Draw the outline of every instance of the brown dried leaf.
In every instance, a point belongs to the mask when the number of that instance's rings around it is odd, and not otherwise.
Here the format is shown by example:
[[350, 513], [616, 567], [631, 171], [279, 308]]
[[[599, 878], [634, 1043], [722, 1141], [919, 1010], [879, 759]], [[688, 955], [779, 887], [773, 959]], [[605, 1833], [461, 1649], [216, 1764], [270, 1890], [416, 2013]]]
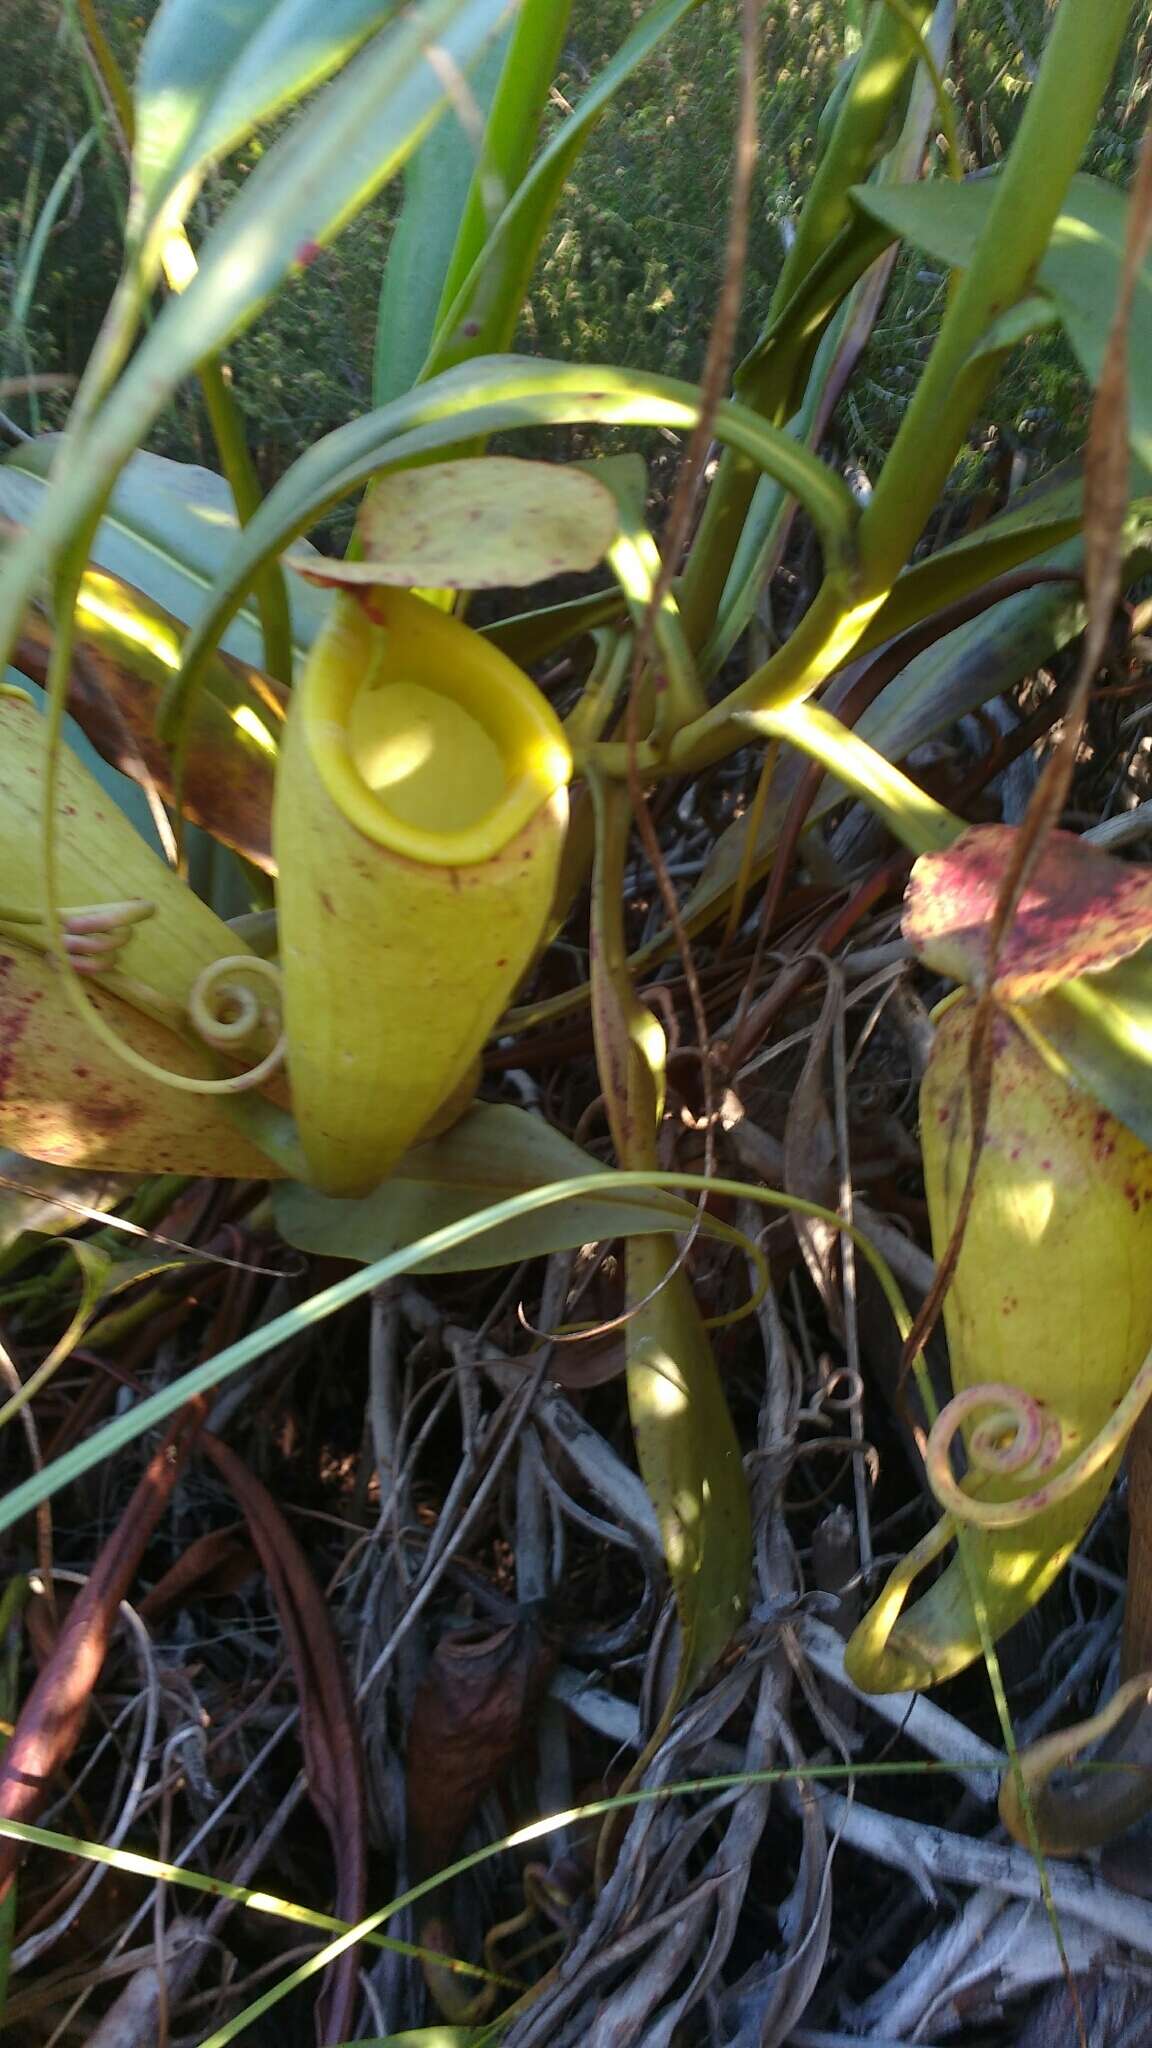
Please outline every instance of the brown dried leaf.
[[[328, 1608], [294, 1534], [269, 1492], [235, 1453], [219, 1439], [205, 1431], [202, 1446], [241, 1507], [272, 1590], [292, 1665], [299, 1697], [302, 1740], [309, 1795], [328, 1833], [337, 1872], [335, 1914], [352, 1923], [363, 1918], [366, 1881], [366, 1851], [363, 1775], [358, 1727], [344, 1662]], [[333, 1967], [323, 2006], [324, 2039], [344, 2038], [353, 2024], [358, 1978], [357, 1949], [346, 1950]]]
[[442, 1637], [415, 1699], [408, 1739], [407, 1788], [410, 1857], [414, 1879], [430, 1876], [450, 1862], [482, 1798], [498, 1783], [521, 1749], [527, 1729], [555, 1662], [532, 1623], [523, 1619], [489, 1634], [462, 1631]]
[[142, 1619], [152, 1624], [193, 1597], [199, 1600], [231, 1594], [244, 1584], [257, 1570], [257, 1562], [250, 1545], [242, 1539], [244, 1524], [236, 1523], [204, 1533], [194, 1539], [137, 1606]]
[[[54, 1646], [20, 1710], [13, 1733], [0, 1759], [0, 1818], [32, 1823], [47, 1799], [54, 1775], [66, 1764], [80, 1739], [122, 1601], [186, 1462], [204, 1405], [197, 1402], [184, 1411], [166, 1442], [151, 1461], [62, 1625]], [[12, 1840], [0, 1840], [0, 1898], [10, 1887], [23, 1847]]]

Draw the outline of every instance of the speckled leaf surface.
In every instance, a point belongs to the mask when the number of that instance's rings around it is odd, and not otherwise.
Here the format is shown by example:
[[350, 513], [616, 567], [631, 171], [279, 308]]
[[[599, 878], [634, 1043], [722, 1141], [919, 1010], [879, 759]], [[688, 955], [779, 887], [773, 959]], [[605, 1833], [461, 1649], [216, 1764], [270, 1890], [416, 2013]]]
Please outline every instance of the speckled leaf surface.
[[386, 584], [400, 587], [475, 589], [532, 584], [563, 573], [589, 571], [601, 560], [617, 533], [618, 515], [613, 494], [585, 469], [497, 456], [453, 461], [392, 473], [379, 481], [366, 500], [359, 519], [362, 560], [335, 561], [289, 556], [290, 565], [309, 581], [324, 584]]
[[[1089, 845], [1073, 833], [1052, 832], [1024, 891], [997, 960], [994, 987], [1004, 1002], [1022, 1003], [1034, 1000], [1075, 977], [1102, 973], [1135, 954], [1152, 938], [1152, 869], [1122, 862]], [[916, 863], [906, 899], [903, 924], [904, 935], [927, 965], [962, 982], [977, 984], [987, 975], [987, 931], [1016, 837], [1015, 828], [991, 825], [971, 828], [944, 852], [922, 856]]]

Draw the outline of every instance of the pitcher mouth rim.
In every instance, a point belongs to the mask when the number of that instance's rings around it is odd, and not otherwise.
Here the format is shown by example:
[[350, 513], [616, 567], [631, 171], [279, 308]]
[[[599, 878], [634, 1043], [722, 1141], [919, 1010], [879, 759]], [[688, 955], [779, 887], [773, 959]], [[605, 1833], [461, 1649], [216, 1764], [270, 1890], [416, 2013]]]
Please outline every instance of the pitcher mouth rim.
[[[340, 593], [325, 633], [334, 636], [333, 660], [311, 660], [297, 691], [310, 756], [335, 805], [364, 836], [389, 851], [422, 864], [448, 868], [479, 865], [496, 858], [568, 783], [573, 768], [565, 732], [547, 700], [528, 676], [496, 648], [467, 627], [408, 592], [375, 589], [368, 604], [358, 595]], [[464, 828], [438, 831], [399, 819], [363, 779], [349, 739], [349, 709], [369, 673], [389, 661], [388, 634], [391, 625], [404, 640], [398, 680], [410, 680], [455, 699], [496, 743], [506, 772], [504, 793], [484, 814]]]

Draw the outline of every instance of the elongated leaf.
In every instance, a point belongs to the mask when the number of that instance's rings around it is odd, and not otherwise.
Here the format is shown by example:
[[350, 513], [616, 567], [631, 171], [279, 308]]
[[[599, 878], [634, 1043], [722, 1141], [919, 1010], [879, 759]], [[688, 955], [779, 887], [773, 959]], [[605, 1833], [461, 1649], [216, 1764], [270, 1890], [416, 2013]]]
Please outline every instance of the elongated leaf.
[[482, 633], [519, 665], [527, 668], [558, 647], [570, 645], [582, 635], [603, 626], [616, 626], [623, 622], [627, 603], [617, 587], [560, 604], [519, 614], [481, 628]]
[[101, 511], [116, 476], [184, 376], [246, 326], [293, 270], [305, 267], [404, 162], [442, 110], [452, 69], [467, 73], [508, 10], [511, 0], [422, 0], [366, 49], [268, 152], [202, 247], [198, 272], [182, 295], [170, 298], [117, 384], [57, 473], [27, 539], [11, 550], [0, 579], [0, 653], [7, 657], [26, 601], [78, 526]]
[[[1120, 285], [1128, 202], [1124, 193], [1098, 179], [1081, 174], [1074, 177], [1036, 277], [1037, 287], [1052, 299], [1085, 374], [1094, 386], [1098, 382]], [[953, 269], [967, 267], [986, 223], [996, 194], [995, 181], [982, 179], [959, 184], [941, 181], [902, 186], [874, 185], [855, 187], [852, 196], [859, 210]], [[1152, 467], [1152, 274], [1147, 271], [1137, 280], [1129, 329], [1129, 430], [1133, 448], [1145, 467]]]
[[[445, 1135], [408, 1152], [382, 1187], [360, 1200], [336, 1200], [297, 1183], [280, 1186], [275, 1195], [276, 1221], [282, 1235], [300, 1250], [368, 1262], [386, 1255], [431, 1228], [465, 1218], [498, 1199], [557, 1180], [601, 1171], [595, 1160], [538, 1118], [509, 1106], [478, 1104]], [[472, 1271], [612, 1238], [691, 1228], [695, 1211], [679, 1198], [656, 1191], [644, 1195], [603, 1193], [534, 1212], [412, 1269], [421, 1272]], [[706, 1218], [708, 1234], [733, 1237], [724, 1226]]]
[[[378, 304], [373, 371], [373, 403], [379, 406], [403, 394], [417, 382], [431, 346], [444, 286], [476, 169], [477, 139], [464, 127], [455, 109], [449, 109], [412, 157], [405, 175], [405, 199], [389, 243]], [[483, 54], [469, 82], [477, 112], [487, 114], [508, 46], [504, 35]]]
[[[978, 706], [1010, 688], [1083, 628], [1083, 607], [1076, 583], [1043, 586], [1011, 596], [945, 636], [908, 663], [862, 714], [853, 729], [889, 760], [896, 763]], [[744, 867], [747, 833], [751, 821], [758, 835], [750, 875], [758, 879], [769, 866], [795, 785], [795, 777], [782, 783], [760, 819], [740, 818], [716, 840], [681, 911], [691, 933], [706, 927], [726, 906], [731, 888]], [[814, 825], [844, 800], [843, 788], [829, 777], [819, 789], [808, 815]], [[1078, 543], [1047, 559], [1077, 567], [1081, 554]], [[835, 710], [839, 685], [835, 684], [826, 701]]]
[[425, 374], [430, 377], [447, 367], [509, 346], [539, 250], [565, 184], [594, 127], [624, 83], [701, 0], [656, 0], [557, 132], [505, 208], [450, 305], [445, 305]]
[[137, 1176], [115, 1175], [103, 1170], [73, 1171], [32, 1159], [12, 1150], [0, 1149], [0, 1271], [12, 1262], [10, 1255], [32, 1236], [59, 1236], [76, 1227], [77, 1215], [53, 1198], [59, 1195], [90, 1208], [108, 1210], [127, 1197], [138, 1184]]
[[[560, 1205], [589, 1193], [632, 1194], [670, 1185], [693, 1193], [748, 1198], [772, 1208], [780, 1199], [761, 1187], [658, 1169], [628, 1174], [599, 1169], [594, 1179], [581, 1175], [533, 1189], [429, 1233], [399, 1251], [337, 1281], [292, 1309], [249, 1331], [214, 1356], [157, 1393], [138, 1402], [38, 1472], [12, 1487], [0, 1500], [0, 1533], [16, 1525], [28, 1512], [163, 1421], [178, 1407], [225, 1382], [249, 1363], [421, 1262], [451, 1251], [534, 1210]], [[860, 1237], [859, 1242], [879, 1280], [903, 1335], [911, 1326], [895, 1282], [880, 1257]]]
[[45, 253], [67, 196], [97, 135], [96, 128], [90, 128], [75, 145], [57, 175], [37, 219], [12, 292], [3, 342], [0, 346], [0, 364], [6, 364], [8, 342], [23, 330], [33, 303]]
[[956, 724], [960, 718], [1007, 690], [1071, 642], [1083, 628], [1085, 613], [1079, 575], [1083, 556], [1080, 542], [1073, 542], [1040, 559], [1045, 568], [1067, 567], [1070, 579], [1066, 584], [1045, 582], [1001, 600], [982, 614], [947, 633], [907, 664], [856, 722], [858, 733], [894, 761], [903, 760], [911, 750]]
[[331, 561], [313, 556], [288, 561], [300, 574], [322, 584], [385, 584], [405, 588], [431, 586], [468, 590], [531, 584], [565, 572], [589, 571], [605, 556], [617, 533], [616, 498], [585, 468], [496, 456], [395, 471], [379, 482], [363, 505], [358, 524], [363, 553], [358, 560]]
[[263, 122], [339, 69], [370, 35], [397, 12], [398, 0], [304, 0], [187, 0], [164, 0], [140, 51], [135, 82], [135, 141], [130, 232], [138, 244], [163, 215], [186, 213], [206, 166], [243, 141]]
[[481, 161], [477, 162], [445, 281], [437, 317], [446, 318], [480, 253], [497, 216], [520, 188], [535, 148], [548, 92], [561, 53], [574, 0], [523, 0], [509, 42], [489, 118]]
[[739, 1445], [711, 1349], [687, 1275], [682, 1268], [665, 1280], [677, 1254], [674, 1238], [655, 1236], [632, 1241], [627, 1254], [629, 1306], [639, 1306], [626, 1327], [629, 1404], [641, 1472], [655, 1509], [680, 1618], [681, 1638], [675, 1692], [665, 1711], [687, 1694], [723, 1652], [742, 1618], [751, 1572], [752, 1539], [749, 1504]]
[[[121, 473], [90, 550], [90, 560], [162, 607], [174, 619], [189, 625], [202, 611], [208, 590], [230, 561], [239, 533], [231, 491], [224, 479], [208, 469], [140, 451], [133, 455]], [[46, 436], [13, 450], [0, 465], [0, 515], [23, 525], [31, 523], [42, 503], [51, 466], [62, 444], [60, 436]], [[302, 654], [309, 647], [327, 608], [324, 598], [307, 584], [293, 582], [289, 592], [295, 646]], [[255, 612], [246, 607], [238, 611], [221, 643], [225, 650], [255, 668], [262, 662], [262, 638]]]
[[373, 2037], [343, 2044], [343, 2048], [475, 2048], [479, 2048], [486, 2029], [448, 2025], [433, 2025], [384, 2037]]

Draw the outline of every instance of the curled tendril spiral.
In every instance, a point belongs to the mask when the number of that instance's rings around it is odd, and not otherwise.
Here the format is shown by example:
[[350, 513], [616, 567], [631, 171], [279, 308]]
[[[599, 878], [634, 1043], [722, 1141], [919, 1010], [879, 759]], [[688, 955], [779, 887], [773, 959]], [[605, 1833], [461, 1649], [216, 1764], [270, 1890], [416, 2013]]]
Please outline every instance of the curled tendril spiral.
[[[982, 1383], [957, 1395], [940, 1413], [930, 1432], [925, 1455], [928, 1482], [939, 1504], [959, 1522], [985, 1529], [1012, 1528], [1070, 1498], [1114, 1458], [1152, 1395], [1152, 1352], [1148, 1353], [1123, 1398], [1095, 1437], [1057, 1476], [1045, 1479], [1070, 1444], [1058, 1417], [1019, 1387], [997, 1382]], [[971, 1431], [968, 1443], [969, 1465], [974, 1474], [1000, 1478], [1015, 1476], [1040, 1483], [1013, 1501], [984, 1501], [956, 1481], [951, 1469], [950, 1452], [957, 1432], [974, 1412], [992, 1410]]]
[[[227, 1086], [233, 1093], [253, 1089], [263, 1084], [282, 1064], [285, 1053], [285, 1036], [281, 1024], [280, 971], [273, 961], [248, 953], [223, 957], [202, 970], [189, 993], [187, 1012], [190, 1023], [202, 1041], [216, 1050], [232, 1053], [260, 1030], [277, 1032], [273, 1048], [249, 1070], [229, 1078]], [[263, 998], [251, 984], [255, 981], [266, 985]]]

